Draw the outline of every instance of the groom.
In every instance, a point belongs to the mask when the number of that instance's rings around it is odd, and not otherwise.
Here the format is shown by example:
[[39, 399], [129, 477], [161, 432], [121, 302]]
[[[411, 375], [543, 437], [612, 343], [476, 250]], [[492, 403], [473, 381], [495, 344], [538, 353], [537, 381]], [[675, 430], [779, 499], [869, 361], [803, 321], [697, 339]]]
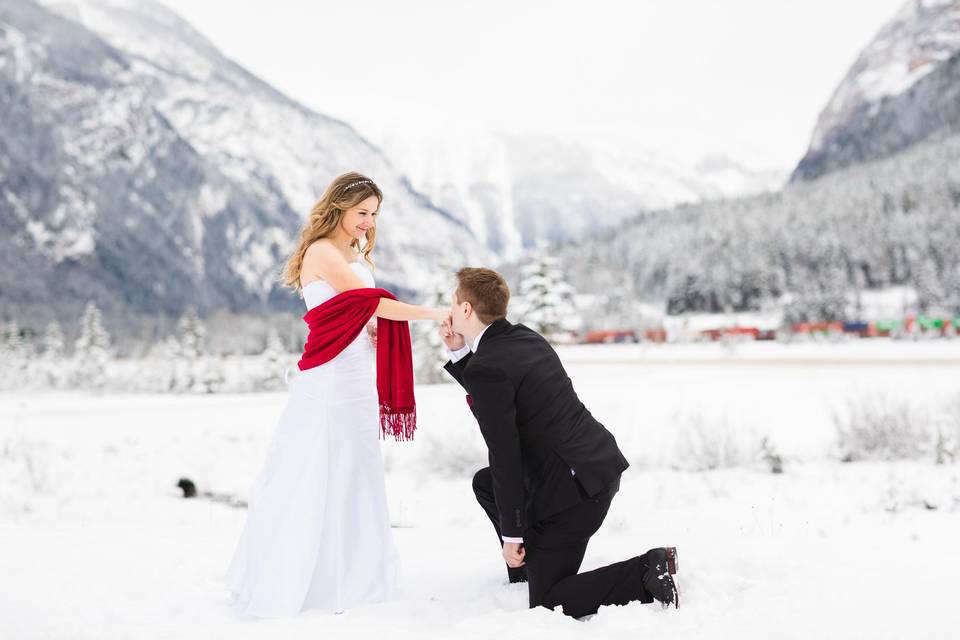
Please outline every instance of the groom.
[[467, 403], [477, 420], [488, 449], [490, 466], [477, 471], [473, 483], [474, 494], [495, 527], [511, 582], [528, 581], [530, 607], [561, 605], [565, 614], [576, 617], [595, 613], [601, 605], [656, 601], [678, 605], [678, 594], [671, 574], [676, 572], [676, 548], [657, 548], [627, 560], [585, 573], [578, 573], [590, 537], [600, 528], [620, 481], [620, 475], [629, 466], [611, 433], [591, 415], [577, 396], [556, 352], [542, 336], [522, 324], [513, 324], [505, 319], [510, 289], [497, 271], [466, 267], [458, 272], [450, 318], [441, 325], [440, 333], [451, 355], [444, 368], [467, 390]]

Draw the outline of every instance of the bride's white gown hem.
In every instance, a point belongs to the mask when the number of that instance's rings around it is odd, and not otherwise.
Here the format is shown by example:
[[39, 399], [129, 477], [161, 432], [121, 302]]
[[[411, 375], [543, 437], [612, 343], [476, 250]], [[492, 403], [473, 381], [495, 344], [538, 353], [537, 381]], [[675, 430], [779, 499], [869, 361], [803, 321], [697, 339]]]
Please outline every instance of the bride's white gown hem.
[[[375, 379], [375, 354], [365, 330], [344, 351], [327, 363], [298, 373], [291, 382], [291, 393], [268, 447], [263, 467], [249, 489], [247, 519], [225, 577], [231, 605], [238, 612], [257, 617], [288, 617], [310, 608], [334, 613], [360, 605], [396, 598], [400, 569], [388, 517], [380, 439], [379, 410]], [[302, 290], [309, 310], [334, 296], [337, 292], [325, 281], [313, 281]], [[350, 265], [370, 288], [376, 285], [368, 267], [358, 260]]]

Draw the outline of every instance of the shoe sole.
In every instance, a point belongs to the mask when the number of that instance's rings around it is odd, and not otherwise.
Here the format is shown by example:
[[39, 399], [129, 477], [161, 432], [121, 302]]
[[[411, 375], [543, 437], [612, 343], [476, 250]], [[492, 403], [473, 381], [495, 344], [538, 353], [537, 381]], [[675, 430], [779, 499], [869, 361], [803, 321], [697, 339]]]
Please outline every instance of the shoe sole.
[[[676, 575], [678, 568], [678, 556], [676, 547], [668, 547], [666, 550], [667, 570], [671, 577], [670, 579], [673, 585], [674, 601], [675, 608], [679, 608], [679, 586], [677, 582], [672, 576]], [[669, 608], [668, 604], [664, 603], [666, 608]]]
[[666, 552], [666, 556], [668, 572], [672, 575], [676, 574], [678, 570], [678, 559], [676, 547], [669, 547], [665, 548]]

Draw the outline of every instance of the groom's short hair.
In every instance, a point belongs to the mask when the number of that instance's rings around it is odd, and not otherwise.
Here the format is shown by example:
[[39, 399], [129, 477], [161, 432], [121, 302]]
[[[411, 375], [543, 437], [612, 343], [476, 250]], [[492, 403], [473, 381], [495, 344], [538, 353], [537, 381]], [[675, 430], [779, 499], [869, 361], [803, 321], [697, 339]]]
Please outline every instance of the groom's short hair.
[[469, 301], [481, 322], [489, 324], [498, 319], [505, 318], [510, 295], [509, 287], [503, 277], [494, 270], [483, 268], [467, 268], [460, 269], [457, 273], [458, 285], [456, 291], [456, 295], [459, 301]]

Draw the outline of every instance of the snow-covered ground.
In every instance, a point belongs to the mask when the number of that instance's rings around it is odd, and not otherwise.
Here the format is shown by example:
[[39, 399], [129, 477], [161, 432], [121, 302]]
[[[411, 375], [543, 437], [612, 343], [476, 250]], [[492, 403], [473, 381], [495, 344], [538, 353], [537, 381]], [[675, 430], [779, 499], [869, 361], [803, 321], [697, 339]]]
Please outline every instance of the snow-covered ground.
[[960, 366], [960, 339], [935, 338], [912, 340], [896, 340], [880, 338], [861, 339], [844, 336], [833, 338], [796, 336], [792, 342], [746, 340], [727, 342], [682, 342], [670, 344], [644, 343], [615, 345], [611, 347], [592, 345], [572, 345], [561, 347], [565, 362], [606, 362], [625, 361], [648, 364], [683, 362], [691, 364], [748, 364], [795, 365], [800, 364], [833, 365], [907, 364], [941, 366]]
[[[765, 345], [748, 345], [731, 355], [718, 345], [565, 347], [560, 349], [580, 397], [614, 434], [631, 463], [604, 527], [590, 542], [584, 570], [670, 543], [679, 547], [682, 600], [678, 611], [640, 604], [606, 608], [585, 622], [542, 609], [528, 611], [524, 587], [507, 585], [491, 527], [472, 498], [470, 477], [486, 456], [459, 386], [418, 386], [420, 430], [415, 443], [383, 443], [394, 532], [404, 564], [404, 596], [397, 602], [354, 609], [336, 617], [308, 611], [293, 619], [250, 621], [233, 616], [220, 581], [243, 523], [245, 511], [203, 499], [183, 500], [174, 485], [180, 476], [191, 476], [201, 489], [243, 496], [260, 463], [286, 394], [153, 395], [54, 393], [0, 396], [0, 638], [397, 638], [900, 638], [956, 638], [960, 628], [954, 605], [960, 556], [960, 464], [934, 465], [932, 455], [910, 461], [842, 464], [835, 459], [833, 414], [862, 398], [909, 404], [917, 417], [944, 428], [958, 429], [949, 407], [960, 395], [959, 361], [919, 344], [853, 357], [840, 346], [801, 345], [802, 357], [761, 358]], [[729, 456], [713, 471], [689, 471], [706, 460], [697, 439], [723, 443]], [[772, 475], [757, 451], [764, 435], [784, 460], [784, 474]]]

